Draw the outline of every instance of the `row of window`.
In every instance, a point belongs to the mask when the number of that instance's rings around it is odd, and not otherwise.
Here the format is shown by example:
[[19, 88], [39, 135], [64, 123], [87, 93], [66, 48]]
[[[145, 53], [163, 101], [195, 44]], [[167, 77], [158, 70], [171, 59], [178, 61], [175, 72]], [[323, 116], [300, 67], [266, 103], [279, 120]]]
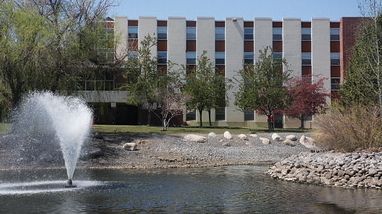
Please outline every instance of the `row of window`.
[[[158, 40], [167, 40], [167, 27], [163, 26], [157, 26], [157, 36]], [[138, 39], [138, 26], [128, 26], [128, 39]], [[196, 27], [186, 27], [186, 40], [196, 40]], [[225, 27], [215, 27], [215, 40], [225, 40]], [[301, 28], [301, 41], [311, 41], [311, 28]], [[340, 28], [330, 28], [330, 41], [340, 41]], [[244, 40], [248, 41], [252, 41], [254, 38], [253, 27], [244, 27]], [[282, 28], [272, 28], [273, 41], [282, 41]]]
[[[225, 63], [225, 52], [215, 52], [215, 64], [218, 65], [224, 65]], [[196, 52], [187, 52], [186, 55], [186, 61], [187, 65], [196, 65]], [[311, 64], [311, 53], [304, 52], [301, 54], [302, 66], [310, 66]], [[340, 53], [332, 53], [330, 54], [331, 66], [339, 66], [340, 64]], [[167, 62], [167, 52], [163, 51], [159, 51], [157, 52], [158, 58], [158, 64], [166, 64]], [[244, 52], [244, 64], [249, 64], [254, 63], [254, 53], [252, 52]], [[274, 52], [273, 54], [273, 58], [282, 58], [282, 52]]]

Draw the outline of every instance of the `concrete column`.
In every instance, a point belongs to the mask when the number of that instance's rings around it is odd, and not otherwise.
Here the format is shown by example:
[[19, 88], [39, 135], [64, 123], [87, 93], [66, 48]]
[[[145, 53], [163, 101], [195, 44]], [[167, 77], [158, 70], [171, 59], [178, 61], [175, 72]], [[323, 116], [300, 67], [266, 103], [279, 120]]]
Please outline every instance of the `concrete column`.
[[[289, 70], [292, 70], [291, 74], [293, 75], [291, 76], [301, 76], [302, 72], [301, 46], [301, 19], [297, 18], [284, 18], [283, 21], [283, 56], [287, 61], [289, 66]], [[288, 68], [284, 68], [285, 71]]]
[[[145, 37], [149, 35], [156, 38], [157, 36], [157, 18], [155, 17], [139, 17], [138, 22], [138, 47], [142, 46], [141, 45], [141, 41], [144, 40]], [[151, 50], [152, 56], [155, 57], [157, 56], [157, 47], [155, 46], [151, 48]]]
[[167, 32], [168, 30], [167, 41], [167, 59], [172, 62], [175, 63], [179, 64], [179, 66], [172, 68], [175, 70], [182, 67], [180, 66], [182, 65], [186, 65], [186, 18], [182, 17], [169, 17], [168, 19]]
[[[311, 35], [312, 41], [312, 74], [314, 79], [323, 78], [328, 78], [324, 82], [324, 87], [328, 94], [331, 90], [331, 79], [330, 81], [331, 73], [330, 48], [330, 20], [326, 19], [312, 18], [311, 27], [312, 25], [312, 37]], [[328, 101], [331, 99], [327, 97]]]
[[196, 26], [196, 52], [197, 58], [204, 52], [202, 51], [207, 51], [207, 56], [213, 63], [215, 60], [215, 22], [214, 18], [208, 17], [197, 17]]
[[114, 19], [114, 30], [115, 38], [117, 43], [116, 50], [116, 58], [118, 59], [125, 55], [127, 53], [128, 49], [128, 17], [126, 16], [115, 16]]
[[[197, 17], [196, 26], [196, 57], [199, 58], [203, 53], [203, 51], [207, 51], [206, 57], [207, 56], [214, 64], [215, 60], [215, 19], [211, 17]], [[204, 110], [202, 117], [203, 117], [203, 121], [204, 123], [208, 122], [208, 113]], [[213, 110], [211, 113], [211, 117], [212, 121], [215, 121], [215, 115]], [[197, 110], [196, 117], [196, 121], [199, 122], [199, 113]]]
[[272, 47], [272, 19], [270, 18], [255, 18], [254, 21], [254, 63], [258, 59], [260, 50], [264, 50], [264, 48], [268, 46]]
[[[225, 32], [226, 36], [225, 41], [225, 76], [231, 79], [238, 76], [238, 71], [243, 69], [244, 43], [244, 25], [243, 18], [226, 18], [225, 27]], [[244, 113], [238, 110], [234, 104], [235, 98], [236, 86], [228, 92], [228, 99], [229, 104], [226, 108], [226, 122], [229, 123], [244, 122]]]

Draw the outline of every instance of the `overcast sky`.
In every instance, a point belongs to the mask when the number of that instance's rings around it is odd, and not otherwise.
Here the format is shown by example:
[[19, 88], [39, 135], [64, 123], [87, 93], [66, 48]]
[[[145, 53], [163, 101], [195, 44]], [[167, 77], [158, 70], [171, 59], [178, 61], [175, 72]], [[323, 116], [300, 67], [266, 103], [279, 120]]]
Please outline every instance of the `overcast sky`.
[[187, 20], [196, 20], [196, 17], [213, 17], [217, 20], [225, 20], [225, 17], [242, 17], [246, 20], [252, 20], [256, 17], [269, 17], [276, 21], [281, 21], [283, 17], [288, 18], [301, 18], [302, 21], [310, 21], [312, 17], [317, 18], [330, 18], [331, 21], [339, 21], [341, 17], [361, 16], [358, 8], [359, 0], [234, 0], [146, 0], [118, 0], [119, 6], [113, 7], [110, 12], [109, 16], [112, 17], [116, 15], [121, 16], [128, 16], [129, 19], [137, 19], [141, 16], [155, 16], [159, 19], [165, 20], [170, 16], [186, 17]]

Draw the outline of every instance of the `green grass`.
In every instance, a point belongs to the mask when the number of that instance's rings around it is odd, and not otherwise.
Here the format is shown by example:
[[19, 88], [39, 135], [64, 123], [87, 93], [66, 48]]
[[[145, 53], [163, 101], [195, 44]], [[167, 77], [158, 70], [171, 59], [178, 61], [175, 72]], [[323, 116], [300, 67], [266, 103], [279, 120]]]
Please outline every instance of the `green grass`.
[[[162, 131], [162, 127], [157, 126], [135, 125], [94, 125], [91, 132], [96, 133], [103, 135], [139, 135], [160, 134], [173, 135], [194, 133], [195, 134], [207, 134], [211, 132], [218, 134], [222, 134], [226, 131], [228, 131], [232, 134], [238, 134], [261, 133], [267, 133], [268, 129], [261, 127], [255, 127], [257, 128], [249, 127], [201, 127], [197, 126], [169, 127], [168, 131]], [[12, 124], [4, 123], [0, 123], [0, 134], [5, 134], [9, 132]], [[271, 132], [308, 132], [311, 130], [307, 129], [303, 130], [299, 129], [276, 129]]]
[[[96, 125], [93, 127], [93, 131], [99, 134], [108, 135], [136, 135], [159, 134], [165, 134], [169, 135], [186, 134], [192, 133], [197, 134], [207, 134], [211, 132], [218, 134], [222, 134], [226, 131], [228, 131], [232, 134], [239, 134], [260, 133], [264, 133], [268, 132], [268, 129], [260, 127], [252, 128], [254, 127], [203, 127], [201, 128], [197, 126], [170, 127], [169, 127], [168, 131], [162, 131], [162, 127], [156, 126], [149, 126], [143, 125], [139, 126], [131, 125]], [[298, 129], [276, 129], [271, 132], [302, 132], [309, 131], [308, 129], [304, 130]]]

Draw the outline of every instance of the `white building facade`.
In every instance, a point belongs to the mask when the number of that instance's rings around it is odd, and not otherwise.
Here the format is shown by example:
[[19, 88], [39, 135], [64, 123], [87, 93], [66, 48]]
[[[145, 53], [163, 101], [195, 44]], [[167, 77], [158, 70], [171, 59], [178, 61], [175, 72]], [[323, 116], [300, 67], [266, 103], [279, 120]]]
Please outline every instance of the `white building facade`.
[[[114, 33], [120, 41], [117, 47], [117, 55], [123, 55], [126, 50], [137, 50], [141, 41], [148, 35], [156, 35], [159, 44], [151, 50], [153, 55], [158, 57], [158, 66], [166, 69], [166, 61], [170, 61], [182, 65], [195, 66], [198, 57], [206, 50], [209, 59], [214, 62], [216, 67], [223, 72], [226, 77], [231, 79], [238, 78], [238, 71], [242, 69], [244, 64], [255, 62], [259, 55], [259, 51], [268, 46], [272, 47], [276, 55], [286, 59], [293, 76], [310, 75], [317, 75], [326, 78], [324, 88], [336, 98], [339, 84], [341, 65], [340, 54], [340, 22], [332, 22], [328, 19], [318, 18], [313, 18], [309, 21], [302, 21], [298, 18], [285, 18], [281, 21], [274, 21], [270, 18], [255, 18], [251, 20], [245, 20], [239, 17], [228, 17], [224, 20], [216, 20], [211, 17], [199, 17], [195, 20], [187, 20], [183, 17], [170, 17], [166, 20], [159, 20], [155, 17], [140, 17], [134, 20], [129, 20], [127, 16], [116, 16], [114, 20]], [[228, 106], [213, 110], [211, 119], [215, 126], [245, 126], [249, 127], [266, 126], [266, 117], [250, 112], [242, 112], [234, 104], [234, 96], [237, 86], [228, 92]], [[299, 127], [299, 120], [279, 115], [276, 120], [276, 127]], [[197, 112], [183, 116], [183, 122], [192, 125], [198, 124], [199, 117]], [[208, 122], [208, 116], [206, 111], [203, 116], [203, 122]], [[305, 127], [310, 127], [312, 121], [308, 120]]]

